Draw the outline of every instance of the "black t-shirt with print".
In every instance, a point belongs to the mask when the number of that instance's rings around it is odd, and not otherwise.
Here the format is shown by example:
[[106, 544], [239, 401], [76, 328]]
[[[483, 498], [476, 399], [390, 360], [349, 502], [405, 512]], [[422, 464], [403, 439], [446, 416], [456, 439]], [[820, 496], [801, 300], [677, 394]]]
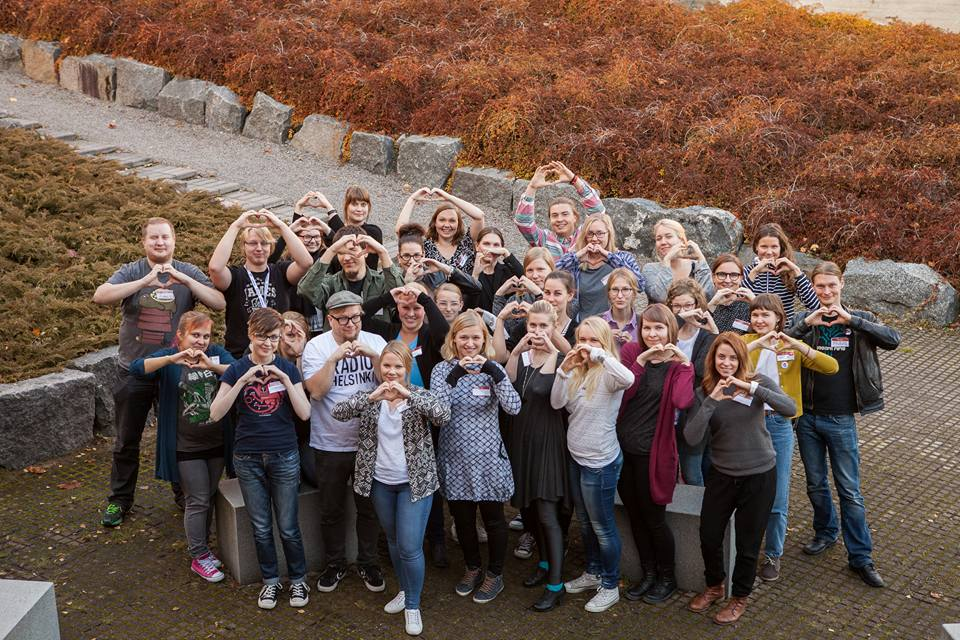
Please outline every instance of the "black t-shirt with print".
[[[281, 313], [289, 310], [290, 291], [294, 288], [287, 282], [287, 271], [292, 263], [288, 261], [268, 265], [267, 270], [251, 274], [256, 280], [255, 285], [251, 283], [247, 269], [242, 265], [228, 267], [232, 277], [230, 285], [225, 292], [226, 306], [225, 348], [236, 358], [240, 358], [249, 345], [247, 325], [250, 314], [256, 309], [265, 306], [276, 310]], [[265, 298], [266, 306], [261, 303], [261, 294]]]
[[191, 453], [209, 450], [223, 445], [223, 434], [221, 424], [210, 420], [210, 407], [219, 386], [219, 378], [213, 371], [192, 369], [186, 366], [181, 366], [181, 373], [178, 389], [179, 402], [177, 432], [177, 451]]
[[803, 411], [818, 415], [853, 415], [857, 410], [856, 391], [853, 375], [853, 352], [857, 333], [845, 325], [835, 325], [830, 327], [817, 326], [814, 333], [816, 349], [836, 359], [839, 365], [839, 370], [834, 376], [814, 372], [813, 407], [811, 411], [805, 406]]

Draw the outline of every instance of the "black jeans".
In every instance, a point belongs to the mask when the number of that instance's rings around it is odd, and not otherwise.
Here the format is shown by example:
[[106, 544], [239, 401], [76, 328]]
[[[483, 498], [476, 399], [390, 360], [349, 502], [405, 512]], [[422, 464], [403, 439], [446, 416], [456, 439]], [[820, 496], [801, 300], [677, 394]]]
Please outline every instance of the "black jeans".
[[701, 550], [704, 562], [706, 584], [711, 587], [722, 583], [726, 577], [723, 558], [723, 538], [729, 519], [733, 514], [736, 540], [736, 556], [732, 584], [732, 596], [747, 597], [752, 592], [760, 546], [776, 494], [776, 467], [764, 473], [745, 476], [730, 476], [710, 467], [705, 482], [705, 491], [702, 504], [700, 528]]
[[448, 505], [456, 526], [459, 542], [463, 551], [465, 564], [469, 568], [479, 568], [482, 564], [479, 541], [476, 528], [476, 511], [478, 507], [488, 536], [488, 550], [489, 556], [488, 571], [495, 575], [502, 575], [507, 546], [507, 525], [504, 515], [503, 503], [490, 501], [467, 501], [449, 500]]
[[[347, 487], [353, 477], [356, 452], [334, 452], [314, 450], [316, 461], [316, 474], [320, 496], [320, 524], [326, 565], [345, 566]], [[361, 567], [368, 566], [377, 566], [377, 545], [380, 528], [371, 499], [351, 491], [357, 511], [356, 530], [358, 547], [356, 564]]]
[[116, 432], [110, 480], [110, 495], [108, 500], [117, 504], [126, 512], [133, 506], [139, 470], [140, 443], [149, 411], [156, 401], [157, 392], [155, 381], [140, 379], [118, 368], [118, 379], [113, 391], [115, 407]]
[[[426, 540], [432, 545], [436, 545], [445, 544], [445, 538], [443, 508], [444, 500], [441, 493], [438, 489], [433, 495], [433, 500], [427, 524], [425, 536]], [[435, 455], [438, 450], [439, 427], [431, 424], [431, 432]]]
[[649, 477], [650, 456], [624, 453], [624, 462], [618, 485], [618, 490], [627, 512], [633, 537], [642, 567], [644, 571], [673, 572], [675, 564], [675, 545], [674, 538], [665, 518], [666, 506], [654, 503], [651, 497]]

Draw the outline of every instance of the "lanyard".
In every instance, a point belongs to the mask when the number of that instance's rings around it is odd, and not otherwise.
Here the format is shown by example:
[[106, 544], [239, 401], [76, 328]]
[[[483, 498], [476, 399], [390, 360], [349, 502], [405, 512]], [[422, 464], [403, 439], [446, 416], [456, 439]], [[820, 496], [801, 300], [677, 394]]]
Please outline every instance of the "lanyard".
[[264, 286], [262, 291], [253, 274], [247, 268], [246, 271], [252, 287], [261, 307], [265, 309], [268, 305], [267, 302], [270, 292], [270, 272], [268, 268], [265, 275], [264, 282]]

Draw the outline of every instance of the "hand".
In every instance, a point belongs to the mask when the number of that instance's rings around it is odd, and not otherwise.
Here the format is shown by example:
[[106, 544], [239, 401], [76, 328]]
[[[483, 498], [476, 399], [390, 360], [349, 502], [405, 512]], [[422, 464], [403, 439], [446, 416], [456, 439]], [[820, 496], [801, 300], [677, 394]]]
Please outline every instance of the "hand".
[[542, 292], [541, 288], [537, 285], [525, 275], [519, 278], [519, 283], [524, 289], [535, 297], [542, 296]]
[[557, 350], [549, 335], [539, 332], [531, 332], [526, 335], [530, 338], [529, 342], [533, 350], [550, 353]]
[[333, 252], [346, 251], [354, 252], [358, 247], [358, 240], [360, 236], [354, 235], [345, 235], [333, 242], [328, 249]]
[[185, 349], [168, 357], [170, 364], [174, 364], [187, 366], [193, 369], [200, 362], [196, 349]]
[[560, 161], [554, 160], [547, 165], [558, 177], [557, 182], [564, 182], [571, 183], [575, 177], [574, 172], [568, 168]]
[[709, 314], [701, 309], [694, 309], [682, 312], [678, 315], [685, 320], [702, 327], [708, 326], [710, 322], [709, 318]]
[[538, 189], [561, 182], [558, 172], [548, 163], [537, 168], [528, 186], [533, 189]]
[[397, 381], [391, 381], [389, 384], [395, 399], [406, 399], [411, 397], [412, 393], [409, 387], [402, 383]]
[[172, 274], [172, 266], [168, 264], [156, 264], [146, 276], [141, 279], [144, 287], [153, 286], [159, 288], [168, 288], [173, 284], [176, 279]]
[[411, 283], [417, 281], [424, 273], [424, 266], [422, 262], [418, 261], [413, 261], [410, 265], [406, 272], [404, 274], [404, 283]]
[[357, 237], [356, 243], [360, 249], [370, 254], [382, 255], [386, 250], [383, 245], [370, 236], [364, 235]]
[[715, 308], [718, 306], [726, 306], [738, 299], [737, 291], [729, 288], [719, 288], [713, 297], [709, 302], [708, 307]]
[[632, 336], [628, 332], [620, 330], [615, 330], [612, 332], [614, 338], [618, 344], [622, 345], [627, 343], [632, 340]]
[[373, 403], [382, 400], [389, 400], [389, 398], [392, 382], [383, 382], [378, 387], [368, 394], [367, 398], [368, 402]]
[[359, 341], [352, 342], [351, 352], [349, 357], [354, 357], [365, 356], [369, 358], [377, 358], [380, 354], [368, 345]]
[[826, 315], [822, 318], [827, 321], [832, 315], [834, 318], [829, 320], [829, 324], [826, 326], [833, 326], [839, 324], [844, 325], [848, 325], [852, 317], [848, 312], [839, 305], [831, 305]]
[[313, 216], [304, 216], [296, 220], [290, 225], [290, 229], [296, 233], [308, 228], [317, 228], [324, 234], [330, 234], [331, 228], [324, 221], [317, 217]]
[[772, 331], [756, 339], [754, 342], [760, 346], [760, 348], [776, 352], [780, 344], [781, 339], [780, 336], [781, 334], [775, 331]]
[[644, 367], [651, 359], [655, 358], [659, 359], [663, 357], [664, 350], [664, 346], [660, 344], [656, 344], [639, 354], [636, 359], [637, 364]]
[[779, 275], [791, 271], [797, 276], [801, 275], [802, 271], [795, 263], [784, 257], [780, 257], [775, 261], [776, 269], [775, 273]]
[[756, 296], [753, 291], [745, 287], [741, 287], [735, 290], [737, 299], [742, 300], [748, 302], [752, 301]]
[[560, 365], [561, 370], [567, 373], [571, 372], [574, 369], [585, 366], [589, 359], [589, 355], [583, 350], [582, 345], [578, 345], [568, 351]]
[[825, 307], [821, 307], [810, 313], [805, 317], [804, 322], [807, 326], [823, 326], [828, 327], [834, 325], [839, 318], [839, 314], [835, 313], [832, 307]]
[[664, 255], [661, 260], [661, 263], [669, 267], [673, 261], [679, 258], [681, 254], [685, 249], [683, 243], [679, 243], [671, 247]]
[[695, 256], [695, 259], [700, 262], [706, 262], [706, 259], [702, 251], [697, 243], [691, 240], [686, 241], [686, 246], [685, 253], [689, 256]]
[[683, 351], [677, 346], [671, 343], [662, 346], [664, 354], [668, 356], [668, 358], [680, 363], [688, 363], [689, 359]]
[[273, 380], [277, 380], [281, 382], [285, 385], [290, 381], [286, 373], [285, 373], [274, 364], [269, 364], [262, 367], [263, 371], [267, 374], [267, 381]]
[[776, 273], [777, 269], [777, 259], [761, 259], [751, 270], [749, 275], [751, 280], [755, 280], [761, 273], [766, 272]]
[[495, 295], [504, 297], [523, 289], [520, 283], [520, 278], [513, 276], [508, 278], [495, 293]]
[[473, 356], [468, 356], [459, 360], [460, 365], [470, 373], [478, 373], [486, 361], [487, 360], [483, 355], [478, 354]]
[[533, 333], [527, 333], [517, 344], [512, 352], [518, 355], [531, 350], [535, 347], [534, 346], [533, 342], [534, 334]]
[[248, 210], [243, 213], [231, 224], [239, 229], [248, 228], [264, 228], [269, 227], [268, 220], [261, 211]]
[[718, 401], [725, 400], [742, 395], [748, 395], [751, 387], [750, 383], [731, 376], [720, 380], [710, 395], [711, 398]]
[[338, 346], [338, 348], [330, 355], [331, 359], [337, 361], [354, 357], [356, 353], [358, 343], [353, 341], [345, 341]]
[[277, 376], [267, 369], [267, 366], [263, 365], [256, 365], [247, 370], [247, 372], [237, 381], [246, 384], [255, 381], [262, 385], [266, 385], [273, 381], [278, 380]]
[[453, 267], [450, 266], [433, 259], [427, 258], [422, 258], [422, 264], [423, 274], [438, 272], [442, 273], [448, 276], [453, 273]]
[[408, 201], [412, 201], [417, 204], [427, 202], [433, 202], [442, 200], [443, 198], [434, 194], [434, 190], [426, 187], [421, 187], [415, 191], [409, 196]]
[[324, 209], [326, 212], [334, 208], [324, 194], [316, 191], [310, 191], [299, 199], [294, 206], [295, 211], [299, 212], [303, 208], [309, 208]]
[[408, 304], [415, 304], [420, 292], [416, 288], [405, 286], [401, 286], [390, 290], [390, 293], [396, 303], [399, 304], [402, 302]]

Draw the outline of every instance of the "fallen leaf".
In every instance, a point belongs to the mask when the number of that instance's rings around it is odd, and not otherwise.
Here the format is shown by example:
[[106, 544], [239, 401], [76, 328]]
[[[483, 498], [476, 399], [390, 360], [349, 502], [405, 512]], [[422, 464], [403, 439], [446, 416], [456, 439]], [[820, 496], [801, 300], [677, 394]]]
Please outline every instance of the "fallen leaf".
[[29, 473], [37, 475], [41, 475], [47, 472], [47, 468], [40, 466], [36, 465], [34, 466], [30, 466], [26, 467], [23, 471]]
[[56, 484], [57, 488], [64, 490], [70, 490], [75, 489], [82, 486], [82, 482], [78, 480], [73, 480], [67, 482]]
[[107, 125], [108, 128], [113, 129], [117, 128], [117, 123], [114, 121], [110, 121]]

